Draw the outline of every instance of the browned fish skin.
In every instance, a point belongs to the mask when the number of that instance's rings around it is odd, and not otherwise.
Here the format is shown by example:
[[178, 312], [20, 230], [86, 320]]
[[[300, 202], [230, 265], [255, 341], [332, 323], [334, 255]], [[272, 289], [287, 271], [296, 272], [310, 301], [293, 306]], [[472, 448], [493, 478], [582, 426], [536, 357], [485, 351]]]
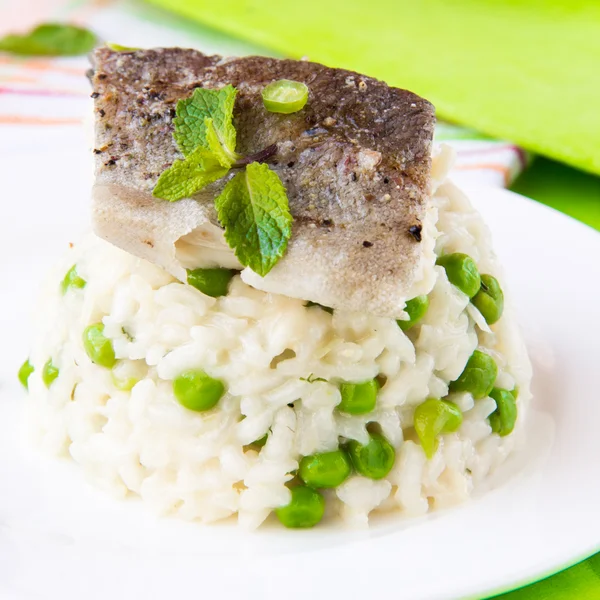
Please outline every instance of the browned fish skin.
[[[300, 288], [288, 294], [331, 306], [397, 317], [402, 307], [401, 296], [409, 288], [421, 256], [420, 233], [428, 199], [432, 140], [435, 117], [432, 104], [410, 92], [390, 87], [380, 81], [345, 70], [328, 68], [316, 63], [258, 57], [225, 59], [179, 48], [116, 52], [105, 47], [95, 51], [95, 70], [91, 76], [96, 114], [96, 183], [128, 199], [134, 209], [158, 204], [164, 219], [174, 207], [150, 196], [160, 174], [180, 155], [172, 136], [176, 101], [189, 96], [196, 87], [218, 88], [230, 83], [238, 89], [234, 115], [238, 141], [236, 151], [250, 155], [277, 143], [277, 153], [268, 161], [278, 173], [286, 187], [294, 221], [293, 232], [286, 255], [264, 280], [264, 289], [269, 290], [269, 282], [292, 280], [290, 272], [297, 267]], [[309, 87], [309, 101], [302, 111], [289, 115], [270, 113], [262, 106], [261, 91], [267, 83], [284, 78], [302, 81]], [[217, 182], [195, 197], [214, 224], [218, 224], [211, 202], [225, 182]], [[143, 240], [149, 248], [160, 242], [151, 238]]]

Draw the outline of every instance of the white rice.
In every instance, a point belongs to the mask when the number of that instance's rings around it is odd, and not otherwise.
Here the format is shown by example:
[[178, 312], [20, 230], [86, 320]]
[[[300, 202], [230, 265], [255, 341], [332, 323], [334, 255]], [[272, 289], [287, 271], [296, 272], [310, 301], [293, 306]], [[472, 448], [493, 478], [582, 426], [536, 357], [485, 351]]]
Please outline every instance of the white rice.
[[[176, 281], [163, 271], [90, 235], [68, 251], [42, 295], [31, 360], [35, 370], [29, 381], [28, 411], [35, 437], [46, 452], [70, 454], [94, 483], [118, 495], [138, 494], [154, 511], [210, 522], [237, 514], [240, 524], [254, 529], [277, 507], [288, 503], [291, 494], [286, 486], [303, 455], [338, 449], [340, 438], [367, 442], [367, 423], [376, 423], [396, 449], [396, 465], [385, 479], [377, 481], [354, 475], [327, 495], [328, 515], [338, 515], [349, 524], [365, 524], [371, 511], [394, 510], [411, 517], [464, 500], [505, 460], [522, 430], [529, 398], [530, 366], [509, 302], [501, 319], [490, 329], [465, 295], [448, 282], [444, 270], [431, 264], [421, 280], [419, 293], [430, 293], [430, 307], [421, 325], [405, 333], [390, 319], [336, 310], [332, 316], [318, 307], [305, 307], [303, 301], [257, 291], [235, 277], [226, 297], [214, 299]], [[496, 408], [490, 397], [475, 402], [468, 393], [450, 395], [465, 414], [460, 431], [442, 436], [435, 456], [428, 461], [412, 430], [414, 408], [428, 397], [447, 397], [448, 382], [457, 378], [477, 346], [493, 356], [499, 367], [497, 386], [509, 389], [519, 385], [517, 428], [504, 439], [492, 432], [487, 418]], [[490, 233], [467, 199], [445, 176], [450, 155], [444, 150], [433, 163], [436, 187], [425, 234], [437, 237], [435, 253], [461, 251], [473, 257], [482, 273], [492, 274], [505, 284], [490, 244]], [[181, 371], [196, 367], [225, 382], [227, 392], [214, 410], [196, 414], [180, 406], [172, 394], [172, 381]], [[361, 417], [339, 413], [339, 381], [363, 381], [379, 375], [387, 377], [374, 411]], [[91, 363], [82, 346], [82, 331], [90, 324], [102, 321], [120, 360], [114, 372]], [[88, 285], [61, 295], [58, 283], [73, 263]], [[50, 357], [61, 373], [48, 390], [40, 379], [43, 367]], [[131, 391], [118, 390], [112, 379], [139, 379]], [[247, 446], [269, 432], [268, 441], [260, 452]], [[328, 381], [306, 382], [310, 375]]]

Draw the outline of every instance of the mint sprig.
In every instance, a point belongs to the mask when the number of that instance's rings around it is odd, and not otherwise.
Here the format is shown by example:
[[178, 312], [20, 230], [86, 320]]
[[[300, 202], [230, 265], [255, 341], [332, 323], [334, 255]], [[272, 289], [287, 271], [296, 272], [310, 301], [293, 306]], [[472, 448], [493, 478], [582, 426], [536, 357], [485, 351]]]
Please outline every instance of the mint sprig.
[[[204, 122], [206, 133], [206, 138], [209, 149], [214, 155], [222, 166], [230, 169], [239, 157], [235, 152], [235, 146], [229, 146], [228, 141], [224, 138], [223, 134], [216, 129], [213, 118], [206, 118]], [[235, 136], [235, 129], [234, 131], [234, 138]]]
[[153, 191], [155, 197], [171, 201], [176, 201], [193, 195], [204, 187], [225, 176], [229, 171], [229, 167], [223, 167], [215, 154], [199, 146], [184, 160], [176, 160], [173, 165], [162, 173]]
[[96, 35], [89, 30], [72, 25], [57, 23], [48, 23], [39, 25], [27, 33], [23, 34], [10, 34], [0, 39], [0, 51], [23, 56], [74, 56], [88, 53], [93, 49], [97, 41]]
[[267, 274], [283, 255], [291, 234], [292, 217], [289, 211], [287, 195], [279, 176], [265, 164], [253, 162], [229, 181], [222, 192], [215, 200], [218, 218], [225, 229], [225, 238], [230, 247], [234, 248], [240, 262], [262, 276]]
[[153, 191], [154, 196], [171, 202], [192, 196], [208, 185], [226, 176], [232, 168], [243, 169], [228, 181], [220, 195], [215, 198], [215, 205], [220, 223], [225, 228], [225, 239], [242, 265], [246, 266], [264, 277], [284, 254], [292, 229], [292, 218], [285, 188], [278, 175], [265, 164], [257, 161], [272, 155], [277, 148], [270, 147], [252, 157], [243, 157], [236, 153], [236, 132], [233, 122], [233, 111], [237, 90], [228, 84], [220, 90], [196, 89], [191, 97], [178, 101], [173, 136], [185, 159], [176, 161], [161, 174]]
[[199, 146], [210, 149], [206, 129], [206, 119], [211, 119], [216, 131], [229, 151], [234, 153], [236, 144], [236, 131], [233, 125], [233, 111], [237, 90], [230, 84], [218, 90], [196, 88], [191, 96], [178, 102], [176, 108], [176, 116], [173, 121], [175, 128], [173, 136], [184, 156], [188, 155]]

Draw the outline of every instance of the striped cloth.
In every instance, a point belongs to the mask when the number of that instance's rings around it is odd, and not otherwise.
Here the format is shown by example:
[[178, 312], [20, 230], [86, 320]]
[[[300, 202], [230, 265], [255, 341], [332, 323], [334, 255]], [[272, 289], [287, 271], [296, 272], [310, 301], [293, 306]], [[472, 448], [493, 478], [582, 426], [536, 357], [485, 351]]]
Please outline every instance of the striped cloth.
[[[34, 142], [39, 150], [41, 145], [56, 147], [57, 140], [70, 143], [83, 139], [82, 124], [90, 109], [89, 85], [84, 75], [89, 66], [86, 58], [24, 59], [0, 54], [0, 136], [12, 145], [25, 146]], [[175, 45], [196, 47], [204, 51], [226, 54], [265, 53], [263, 50], [196, 26], [148, 6], [121, 0], [0, 0], [0, 35], [15, 31], [23, 31], [42, 21], [68, 21], [89, 27], [103, 39], [127, 45], [145, 47]], [[508, 186], [527, 165], [530, 157], [516, 145], [487, 138], [474, 131], [441, 122], [436, 128], [436, 139], [451, 144], [458, 153], [453, 176], [458, 183], [465, 179], [495, 186]]]

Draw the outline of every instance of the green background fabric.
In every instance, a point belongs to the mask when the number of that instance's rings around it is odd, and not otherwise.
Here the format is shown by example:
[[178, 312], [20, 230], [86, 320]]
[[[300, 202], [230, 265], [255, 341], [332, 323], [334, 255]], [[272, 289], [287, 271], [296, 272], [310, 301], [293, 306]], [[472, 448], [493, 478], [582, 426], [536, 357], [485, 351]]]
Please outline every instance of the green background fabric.
[[543, 581], [497, 597], [496, 600], [598, 600], [600, 596], [600, 553], [581, 563]]
[[[435, 103], [438, 114], [493, 136], [509, 139], [533, 151], [600, 174], [600, 2], [545, 0], [305, 0], [301, 2], [253, 0], [145, 0], [189, 19], [188, 27], [195, 21], [250, 42], [248, 53], [261, 46], [271, 53], [300, 57], [304, 55], [331, 65], [354, 69], [420, 93]], [[553, 207], [600, 230], [600, 178], [540, 156], [512, 185], [513, 190]], [[545, 580], [495, 598], [506, 600], [600, 600], [600, 554]]]
[[595, 0], [281, 0], [274, 2], [255, 0], [148, 0], [153, 3], [297, 58], [307, 54], [313, 60], [357, 70], [419, 93], [434, 103], [442, 118], [466, 123], [481, 131], [499, 138], [508, 139], [536, 152], [600, 174], [600, 19], [600, 3]]
[[[556, 162], [542, 158], [536, 158], [529, 169], [524, 172], [510, 188], [514, 191], [542, 202], [587, 224], [600, 230], [600, 178], [590, 175]], [[600, 587], [598, 597], [600, 599]]]

